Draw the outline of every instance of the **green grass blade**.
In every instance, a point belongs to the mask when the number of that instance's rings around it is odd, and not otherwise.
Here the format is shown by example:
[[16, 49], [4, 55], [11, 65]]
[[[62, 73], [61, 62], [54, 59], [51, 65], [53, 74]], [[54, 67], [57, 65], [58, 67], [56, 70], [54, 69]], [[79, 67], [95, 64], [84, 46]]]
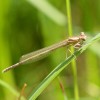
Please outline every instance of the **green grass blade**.
[[[74, 90], [74, 96], [75, 100], [79, 100], [79, 93], [78, 86], [77, 73], [77, 69], [76, 62], [74, 59], [71, 63], [73, 76], [74, 82], [73, 80]], [[66, 8], [68, 19], [68, 33], [70, 37], [73, 36], [72, 22], [71, 13], [71, 6], [70, 1], [72, 0], [66, 0], [66, 6], [67, 10]], [[72, 46], [70, 49], [72, 53], [74, 52], [74, 48]]]
[[66, 16], [59, 11], [47, 1], [45, 0], [26, 0], [30, 3], [40, 11], [50, 18], [52, 20], [59, 25], [63, 26], [66, 25], [67, 22], [66, 17]]
[[68, 68], [67, 64], [68, 65], [73, 59], [77, 59], [75, 58], [82, 53], [84, 51], [92, 44], [98, 40], [100, 40], [100, 33], [93, 38], [86, 42], [86, 44], [75, 52], [64, 61], [57, 66], [45, 79], [41, 82], [37, 88], [33, 91], [32, 96], [30, 96], [29, 100], [35, 100], [42, 92], [53, 80], [54, 78], [58, 76], [63, 69], [67, 67]]
[[90, 47], [88, 48], [93, 52], [99, 57], [100, 57], [100, 43], [96, 43], [94, 44]]
[[[8, 84], [0, 79], [0, 85], [4, 86], [6, 88], [13, 94], [17, 97], [19, 97], [20, 94], [13, 88]], [[23, 97], [21, 97], [21, 100], [27, 100]]]

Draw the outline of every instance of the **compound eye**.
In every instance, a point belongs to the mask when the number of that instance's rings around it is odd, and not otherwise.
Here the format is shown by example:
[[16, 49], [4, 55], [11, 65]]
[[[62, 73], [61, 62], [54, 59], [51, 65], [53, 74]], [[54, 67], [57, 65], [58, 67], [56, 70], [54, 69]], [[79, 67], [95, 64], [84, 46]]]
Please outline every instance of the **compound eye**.
[[81, 32], [80, 38], [84, 41], [85, 41], [87, 37], [84, 33], [85, 32]]
[[85, 36], [84, 32], [81, 32], [81, 36]]

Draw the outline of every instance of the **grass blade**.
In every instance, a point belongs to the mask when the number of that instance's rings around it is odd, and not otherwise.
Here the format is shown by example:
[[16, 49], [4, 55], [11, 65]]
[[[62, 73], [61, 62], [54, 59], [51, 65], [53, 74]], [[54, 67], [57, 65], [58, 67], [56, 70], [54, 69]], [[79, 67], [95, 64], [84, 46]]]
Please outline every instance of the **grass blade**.
[[68, 65], [73, 59], [77, 59], [75, 58], [82, 53], [84, 51], [91, 45], [98, 40], [100, 40], [100, 33], [93, 38], [86, 42], [86, 45], [85, 45], [79, 49], [75, 52], [73, 53], [75, 54], [73, 54], [66, 59], [66, 60], [61, 63], [48, 75], [39, 85], [33, 92], [29, 99], [30, 100], [35, 100], [42, 92], [53, 80], [54, 78], [58, 76], [63, 69], [67, 67], [68, 68], [67, 64]]
[[63, 26], [66, 25], [67, 22], [66, 17], [66, 16], [59, 11], [48, 2], [49, 1], [43, 0], [26, 0], [30, 3], [40, 11], [42, 12], [52, 20], [59, 25]]
[[[13, 88], [8, 84], [0, 79], [0, 85], [1, 85], [8, 89], [11, 93], [17, 97], [19, 97], [20, 94]], [[27, 100], [23, 97], [21, 97], [21, 100]]]

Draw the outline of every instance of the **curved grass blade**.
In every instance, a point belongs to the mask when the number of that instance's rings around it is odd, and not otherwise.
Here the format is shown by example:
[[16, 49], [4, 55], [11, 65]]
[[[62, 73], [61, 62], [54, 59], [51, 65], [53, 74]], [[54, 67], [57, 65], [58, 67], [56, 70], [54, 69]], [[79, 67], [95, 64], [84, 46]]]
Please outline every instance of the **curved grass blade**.
[[67, 64], [68, 65], [73, 59], [77, 59], [75, 58], [82, 53], [84, 51], [91, 45], [95, 42], [99, 40], [100, 40], [100, 32], [99, 34], [95, 36], [95, 37], [90, 40], [86, 42], [86, 44], [75, 52], [64, 61], [61, 63], [48, 75], [38, 86], [32, 93], [32, 94], [29, 99], [30, 100], [35, 100], [43, 91], [53, 80], [54, 78], [58, 76], [63, 69], [67, 67], [68, 68]]
[[[8, 84], [0, 79], [0, 85], [1, 85], [8, 89], [11, 93], [17, 97], [19, 97], [20, 93], [19, 93], [13, 88]], [[21, 100], [27, 100], [23, 97], [21, 97]]]
[[42, 12], [52, 20], [56, 23], [62, 26], [66, 25], [67, 23], [66, 16], [63, 14], [53, 6], [46, 0], [27, 0], [27, 2], [28, 2], [35, 7], [40, 11]]

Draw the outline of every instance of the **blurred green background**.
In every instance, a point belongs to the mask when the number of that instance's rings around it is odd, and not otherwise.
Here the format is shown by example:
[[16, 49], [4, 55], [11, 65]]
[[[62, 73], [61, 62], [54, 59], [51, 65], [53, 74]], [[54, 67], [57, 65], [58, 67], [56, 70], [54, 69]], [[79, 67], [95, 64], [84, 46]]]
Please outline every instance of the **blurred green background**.
[[[36, 62], [23, 65], [20, 66], [6, 73], [2, 73], [2, 70], [7, 67], [19, 61], [19, 58], [23, 55], [36, 50], [60, 41], [66, 38], [68, 38], [68, 23], [66, 7], [66, 1], [64, 0], [28, 0], [0, 0], [0, 80], [2, 80], [8, 84], [14, 89], [20, 93], [24, 84], [26, 83], [27, 87], [25, 88], [24, 93], [25, 98], [28, 98], [30, 96], [31, 92], [58, 64], [66, 58], [66, 47], [61, 49], [57, 50], [49, 56], [42, 60]], [[89, 48], [89, 49], [76, 59], [77, 67], [77, 82], [80, 100], [100, 100], [100, 42], [99, 42]], [[94, 36], [94, 35], [99, 33], [100, 31], [100, 0], [70, 0], [71, 5], [71, 13], [73, 29], [73, 35], [79, 35], [81, 31], [83, 31], [89, 36]], [[69, 69], [65, 69], [59, 76], [60, 80], [59, 82], [58, 78], [57, 78], [52, 82], [38, 98], [37, 100], [65, 100], [64, 98], [64, 94], [61, 87], [60, 86], [60, 82], [61, 80], [61, 82], [64, 88], [65, 94], [68, 99], [74, 99], [74, 89], [73, 80], [74, 82], [73, 76], [72, 69], [70, 66]], [[0, 100], [14, 100], [19, 97], [17, 97], [12, 93], [4, 86], [0, 85]]]

